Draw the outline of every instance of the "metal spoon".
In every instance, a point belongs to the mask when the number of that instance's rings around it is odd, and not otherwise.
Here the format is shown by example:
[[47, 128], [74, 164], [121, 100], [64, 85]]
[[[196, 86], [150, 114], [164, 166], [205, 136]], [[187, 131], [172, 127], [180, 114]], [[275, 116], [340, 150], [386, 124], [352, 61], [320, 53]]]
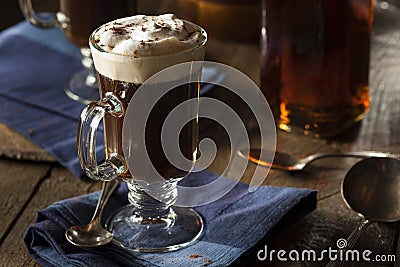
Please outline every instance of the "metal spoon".
[[[385, 158], [369, 158], [356, 163], [347, 173], [342, 183], [342, 196], [348, 207], [349, 207], [364, 217], [363, 221], [351, 234], [344, 245], [340, 247], [342, 252], [343, 258], [346, 254], [345, 251], [352, 249], [363, 232], [372, 222], [392, 222], [400, 220], [400, 160]], [[340, 266], [344, 263], [345, 258], [342, 260], [336, 261], [332, 261], [326, 266]]]
[[113, 235], [108, 231], [101, 226], [101, 219], [103, 211], [110, 197], [115, 190], [118, 186], [120, 182], [117, 180], [107, 182], [103, 182], [102, 191], [94, 214], [89, 224], [77, 226], [73, 226], [66, 230], [65, 235], [68, 241], [74, 245], [81, 247], [92, 247], [97, 246], [104, 245], [108, 243], [113, 239]]
[[[254, 163], [260, 165], [276, 169], [288, 171], [296, 171], [303, 170], [307, 165], [316, 160], [329, 157], [344, 157], [367, 158], [375, 157], [378, 158], [391, 158], [400, 159], [400, 154], [395, 154], [382, 152], [372, 151], [359, 151], [343, 152], [321, 153], [316, 153], [308, 156], [304, 158], [298, 158], [292, 155], [276, 151], [274, 158], [273, 163], [269, 162], [261, 157], [260, 159], [261, 149], [250, 149], [250, 151], [242, 149], [237, 152], [242, 157], [249, 160]], [[266, 151], [265, 154], [269, 156], [271, 152]]]

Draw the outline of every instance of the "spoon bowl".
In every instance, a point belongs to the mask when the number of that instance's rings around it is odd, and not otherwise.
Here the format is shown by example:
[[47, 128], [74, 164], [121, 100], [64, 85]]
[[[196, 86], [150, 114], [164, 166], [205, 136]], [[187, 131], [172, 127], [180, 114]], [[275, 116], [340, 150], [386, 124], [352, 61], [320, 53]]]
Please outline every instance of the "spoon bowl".
[[112, 241], [113, 237], [112, 233], [103, 228], [101, 224], [101, 220], [102, 214], [107, 203], [110, 197], [115, 190], [118, 186], [120, 182], [117, 180], [107, 182], [103, 182], [102, 192], [99, 199], [95, 212], [89, 224], [85, 225], [73, 226], [67, 229], [65, 233], [65, 236], [68, 241], [74, 245], [81, 247], [93, 247], [97, 246], [104, 245]]
[[92, 223], [87, 225], [73, 226], [68, 229], [65, 234], [68, 240], [73, 244], [80, 247], [93, 247], [103, 245], [108, 243], [112, 241], [113, 237], [112, 233], [111, 233], [100, 226], [100, 223]]
[[[341, 190], [343, 198], [347, 206], [361, 215], [364, 219], [360, 226], [354, 229], [341, 250], [344, 251], [352, 249], [365, 229], [373, 222], [392, 222], [400, 220], [400, 161], [395, 159], [385, 158], [369, 158], [356, 163], [347, 173], [343, 181]], [[341, 266], [344, 261], [332, 261], [326, 266]]]
[[370, 158], [357, 163], [349, 170], [344, 179], [342, 185], [342, 195], [345, 202], [350, 208], [372, 221], [381, 222], [392, 222], [400, 220], [400, 161], [394, 159]]

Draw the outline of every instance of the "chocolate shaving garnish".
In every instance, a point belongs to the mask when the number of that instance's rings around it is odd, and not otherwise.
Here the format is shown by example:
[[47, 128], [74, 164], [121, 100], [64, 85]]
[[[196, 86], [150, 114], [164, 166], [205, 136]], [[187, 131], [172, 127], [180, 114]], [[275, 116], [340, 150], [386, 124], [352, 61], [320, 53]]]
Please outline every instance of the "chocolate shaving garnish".
[[128, 34], [129, 32], [123, 27], [116, 27], [114, 26], [110, 28], [114, 33], [119, 34]]
[[161, 27], [165, 27], [165, 22], [163, 20], [159, 20], [161, 21], [156, 22], [156, 26], [157, 25]]
[[[153, 52], [147, 48], [152, 48], [158, 41], [163, 40], [163, 36], [174, 36], [181, 42], [183, 47], [200, 44], [202, 40], [198, 38], [202, 34], [189, 25], [187, 26], [181, 21], [175, 21], [173, 16], [172, 20], [164, 18], [156, 17], [144, 17], [128, 21], [114, 22], [107, 24], [102, 33], [108, 30], [112, 31], [105, 35], [105, 40], [96, 36], [93, 40], [94, 43], [98, 43], [99, 46], [108, 51], [113, 50], [121, 42], [128, 40], [129, 42], [124, 45], [124, 53], [130, 57], [135, 58], [150, 54]], [[201, 256], [193, 253], [192, 257], [201, 257]], [[143, 31], [143, 33], [136, 35], [137, 31]], [[142, 40], [136, 38], [142, 34]], [[113, 40], [112, 35], [114, 35], [115, 40]]]
[[[187, 37], [182, 40], [183, 41], [187, 41], [192, 38], [193, 35], [197, 33], [195, 32], [191, 32], [187, 34], [189, 35], [185, 36]], [[200, 40], [197, 39], [196, 41], [198, 42]]]

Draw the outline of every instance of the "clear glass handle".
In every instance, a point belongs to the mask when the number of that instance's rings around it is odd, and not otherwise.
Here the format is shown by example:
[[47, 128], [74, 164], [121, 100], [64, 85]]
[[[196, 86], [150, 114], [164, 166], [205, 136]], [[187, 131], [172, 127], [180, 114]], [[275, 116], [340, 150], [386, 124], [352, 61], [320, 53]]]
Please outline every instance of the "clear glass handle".
[[19, 0], [19, 5], [22, 12], [24, 16], [28, 21], [34, 25], [39, 27], [46, 28], [59, 27], [60, 25], [59, 21], [57, 19], [55, 13], [52, 18], [46, 19], [43, 18], [34, 11], [32, 3], [32, 0]]
[[124, 158], [117, 153], [111, 153], [105, 161], [99, 164], [97, 163], [96, 150], [96, 136], [98, 127], [100, 122], [107, 112], [116, 116], [123, 115], [122, 105], [118, 98], [112, 94], [108, 94], [104, 99], [91, 103], [82, 111], [78, 127], [77, 141], [78, 145], [78, 155], [81, 165], [87, 176], [96, 181], [111, 181], [127, 171], [127, 167]]

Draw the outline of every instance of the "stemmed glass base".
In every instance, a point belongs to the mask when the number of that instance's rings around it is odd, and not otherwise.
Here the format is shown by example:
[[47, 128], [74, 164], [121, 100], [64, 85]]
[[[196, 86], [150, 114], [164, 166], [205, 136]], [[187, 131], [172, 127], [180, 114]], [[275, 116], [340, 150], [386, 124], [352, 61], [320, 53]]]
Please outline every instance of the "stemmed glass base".
[[114, 213], [108, 220], [106, 226], [109, 231], [113, 233], [113, 243], [124, 249], [141, 252], [165, 252], [177, 250], [188, 246], [194, 243], [202, 234], [204, 225], [202, 217], [193, 209], [181, 207], [171, 207], [168, 198], [174, 202], [176, 198], [176, 185], [172, 184], [167, 184], [168, 189], [164, 187], [162, 191], [162, 195], [167, 197], [165, 202], [160, 202], [144, 192], [137, 184], [127, 183], [130, 190], [128, 197], [131, 204], [126, 205]]
[[72, 99], [78, 101], [82, 103], [87, 104], [94, 101], [99, 100], [99, 92], [96, 74], [91, 53], [89, 48], [81, 48], [82, 62], [84, 69], [81, 71], [74, 74], [68, 81], [65, 86], [65, 93]]
[[193, 244], [201, 235], [203, 230], [203, 221], [201, 217], [195, 210], [188, 208], [174, 207], [171, 211], [172, 217], [166, 220], [159, 218], [149, 218], [146, 220], [142, 220], [135, 214], [137, 210], [134, 206], [130, 204], [122, 208], [109, 218], [107, 225], [108, 230], [113, 233], [113, 242], [119, 246], [125, 249], [141, 252], [165, 252], [177, 250]]
[[76, 73], [70, 78], [65, 86], [65, 93], [72, 99], [80, 102], [85, 104], [89, 104], [90, 102], [95, 101], [99, 99], [99, 90], [97, 84], [97, 80], [95, 76], [91, 75], [90, 71], [85, 69]]

